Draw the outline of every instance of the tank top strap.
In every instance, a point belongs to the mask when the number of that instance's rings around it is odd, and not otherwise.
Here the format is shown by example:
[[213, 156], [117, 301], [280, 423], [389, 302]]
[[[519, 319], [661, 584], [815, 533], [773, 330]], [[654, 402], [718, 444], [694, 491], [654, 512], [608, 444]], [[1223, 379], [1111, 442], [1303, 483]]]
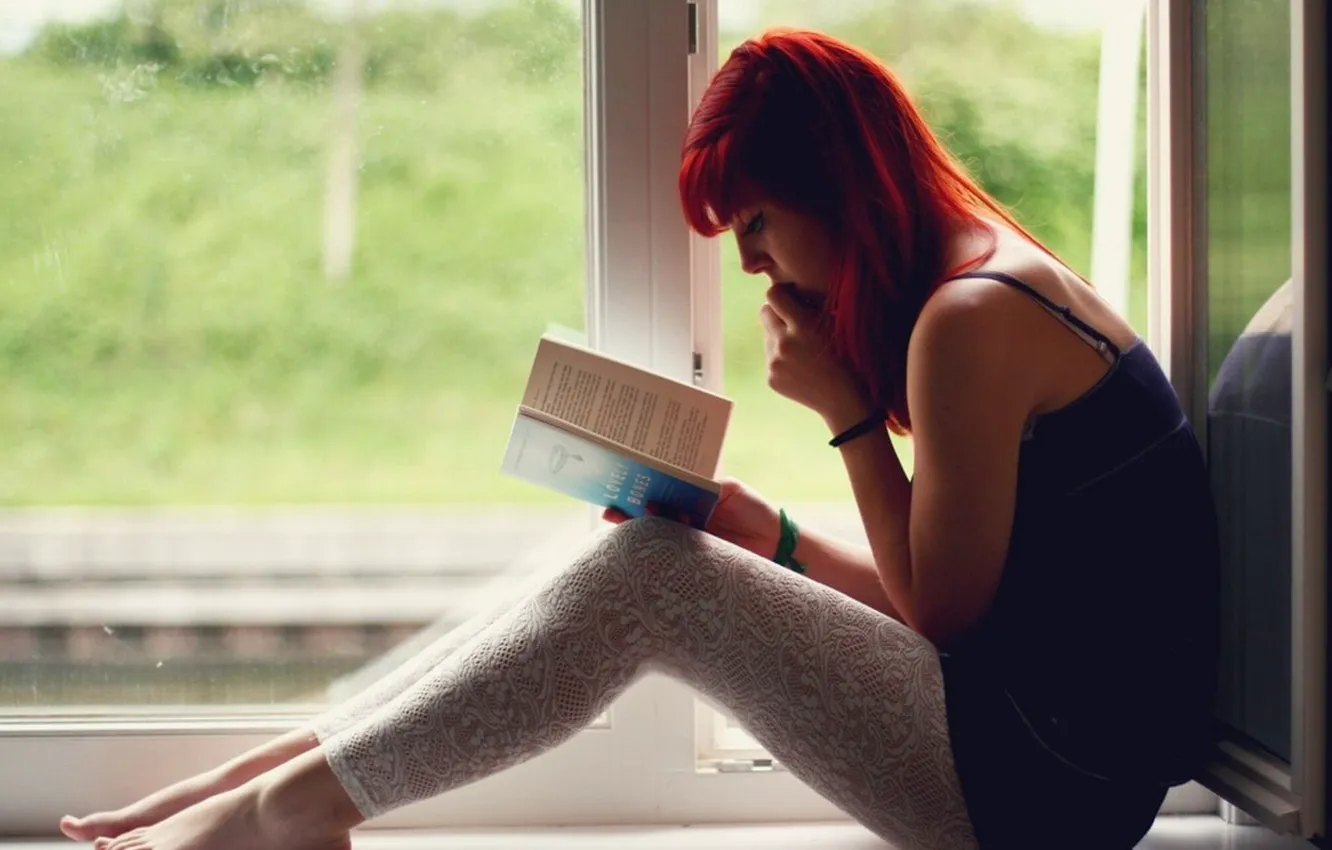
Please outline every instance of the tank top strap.
[[947, 281], [969, 278], [985, 278], [1006, 284], [1022, 292], [1032, 298], [1109, 361], [1113, 362], [1119, 359], [1121, 352], [1118, 346], [1099, 330], [1082, 320], [1066, 305], [1057, 304], [1017, 277], [1001, 271], [973, 271], [947, 278]]

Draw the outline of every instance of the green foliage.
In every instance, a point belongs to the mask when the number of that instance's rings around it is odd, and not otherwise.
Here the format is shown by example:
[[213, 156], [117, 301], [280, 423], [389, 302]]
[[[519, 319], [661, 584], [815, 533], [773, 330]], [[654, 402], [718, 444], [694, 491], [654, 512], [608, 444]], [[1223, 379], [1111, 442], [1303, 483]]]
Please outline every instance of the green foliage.
[[[179, 82], [201, 86], [252, 87], [267, 82], [328, 83], [339, 51], [353, 35], [351, 28], [323, 17], [297, 0], [147, 0], [107, 20], [78, 25], [49, 25], [29, 53], [63, 68], [90, 66], [109, 68], [149, 63]], [[544, 84], [579, 73], [581, 31], [578, 16], [555, 0], [533, 0], [498, 5], [466, 18], [446, 9], [416, 10], [391, 9], [358, 24], [357, 33], [368, 45], [363, 61], [365, 82], [372, 87], [380, 84], [434, 90], [468, 57], [479, 52], [506, 57], [501, 73], [529, 83]]]
[[91, 65], [111, 68], [121, 64], [151, 63], [166, 66], [178, 63], [180, 56], [179, 44], [161, 26], [154, 23], [134, 23], [125, 13], [114, 18], [80, 25], [52, 24], [45, 28], [30, 51], [57, 65], [68, 66]]
[[[469, 13], [425, 8], [382, 12], [359, 24], [366, 66], [357, 140], [357, 242], [352, 276], [335, 284], [322, 275], [323, 215], [334, 107], [330, 81], [350, 35], [347, 27], [285, 0], [151, 0], [103, 23], [50, 27], [24, 56], [0, 62], [0, 209], [25, 211], [0, 222], [0, 489], [0, 503], [123, 503], [557, 499], [495, 471], [537, 335], [551, 322], [581, 326], [584, 265], [580, 24], [568, 3], [523, 0]], [[1095, 42], [1035, 31], [1010, 11], [983, 6], [959, 16], [950, 4], [879, 0], [827, 25], [878, 52], [901, 72], [952, 151], [1056, 250], [1084, 269], [1089, 252]], [[727, 390], [740, 402], [726, 468], [782, 498], [844, 497], [844, 475], [813, 419], [766, 391], [756, 310], [761, 286], [740, 275], [726, 245]], [[770, 459], [778, 451], [790, 460], [777, 470]]]

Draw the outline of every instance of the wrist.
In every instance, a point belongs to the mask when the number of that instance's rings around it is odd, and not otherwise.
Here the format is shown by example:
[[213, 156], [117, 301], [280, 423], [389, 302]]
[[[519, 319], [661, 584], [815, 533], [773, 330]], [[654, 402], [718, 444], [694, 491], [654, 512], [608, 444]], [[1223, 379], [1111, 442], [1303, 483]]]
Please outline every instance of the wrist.
[[860, 423], [876, 412], [872, 405], [864, 399], [857, 398], [848, 400], [824, 412], [823, 417], [826, 425], [832, 435], [838, 435]]
[[802, 574], [806, 571], [803, 565], [794, 555], [800, 540], [799, 528], [784, 510], [779, 510], [780, 530], [779, 540], [774, 554], [770, 557], [774, 563]]
[[884, 411], [866, 404], [847, 408], [837, 414], [825, 416], [825, 423], [833, 439], [830, 444], [835, 446], [838, 439], [853, 435], [866, 433], [873, 426], [881, 426], [887, 416]]

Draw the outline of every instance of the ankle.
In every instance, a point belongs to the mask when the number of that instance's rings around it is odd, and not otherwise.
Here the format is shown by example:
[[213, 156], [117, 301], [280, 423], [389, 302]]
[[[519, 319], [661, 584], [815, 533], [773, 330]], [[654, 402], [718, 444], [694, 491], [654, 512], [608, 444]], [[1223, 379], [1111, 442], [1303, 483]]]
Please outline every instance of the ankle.
[[257, 788], [257, 813], [265, 829], [276, 829], [288, 836], [299, 834], [304, 836], [345, 833], [363, 823], [364, 818], [344, 790], [329, 766], [321, 750], [316, 749], [297, 757], [253, 781]]
[[210, 778], [236, 787], [280, 766], [318, 746], [318, 741], [313, 732], [307, 729], [300, 729], [289, 733], [261, 748], [253, 750], [232, 759], [208, 774]]

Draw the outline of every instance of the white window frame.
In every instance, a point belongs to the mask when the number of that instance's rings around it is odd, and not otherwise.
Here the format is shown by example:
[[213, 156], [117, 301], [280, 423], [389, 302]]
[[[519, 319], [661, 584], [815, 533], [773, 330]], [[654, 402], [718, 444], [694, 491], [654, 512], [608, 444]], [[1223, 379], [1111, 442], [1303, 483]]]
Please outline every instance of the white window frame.
[[[1228, 734], [1198, 781], [1219, 797], [1278, 832], [1312, 837], [1325, 831], [1327, 527], [1327, 366], [1326, 6], [1324, 0], [1291, 0], [1292, 108], [1292, 265], [1297, 321], [1292, 338], [1292, 761], [1288, 765]], [[1202, 440], [1206, 441], [1206, 321], [1207, 295], [1205, 172], [1194, 141], [1199, 127], [1205, 127], [1200, 72], [1193, 62], [1201, 4], [1184, 0], [1149, 0], [1149, 202], [1152, 224], [1149, 241], [1149, 337]]]
[[[680, 143], [690, 110], [717, 61], [716, 0], [697, 0], [698, 50], [689, 56], [688, 0], [583, 0], [587, 167], [588, 331], [593, 345], [682, 379], [692, 376], [696, 352], [706, 387], [722, 389], [719, 243], [689, 235], [679, 212], [676, 178]], [[444, 827], [845, 820], [846, 815], [784, 771], [731, 772], [701, 762], [698, 702], [688, 687], [653, 674], [630, 688], [601, 722], [556, 750], [509, 771], [378, 819], [372, 827]], [[116, 807], [184, 776], [201, 771], [298, 725], [306, 715], [268, 711], [261, 714], [109, 712], [103, 717], [0, 722], [0, 836], [50, 836], [60, 815]], [[1156, 283], [1149, 292], [1149, 338], [1185, 399], [1198, 399], [1197, 293], [1170, 282], [1191, 280], [1194, 259], [1190, 134], [1187, 3], [1182, 0], [1149, 0], [1150, 113], [1149, 194], [1155, 221], [1148, 259]], [[1316, 520], [1326, 502], [1321, 480], [1301, 480], [1296, 523], [1304, 593], [1296, 608], [1297, 670], [1308, 671], [1325, 660], [1308, 622], [1325, 594], [1325, 553]], [[1275, 786], [1252, 781], [1271, 765], [1246, 770], [1246, 786], [1296, 797], [1297, 829], [1307, 835], [1322, 826], [1322, 759], [1300, 759]], [[1300, 101], [1295, 174], [1315, 176], [1314, 154], [1325, 150], [1325, 121], [1319, 97]], [[1297, 692], [1297, 747], [1321, 754], [1323, 693]], [[1324, 233], [1325, 183], [1298, 179], [1314, 191], [1296, 193], [1296, 223], [1307, 233]], [[1296, 280], [1326, 280], [1326, 247], [1306, 238], [1295, 260]], [[1326, 433], [1313, 384], [1297, 388], [1297, 413], [1305, 434]], [[1172, 790], [1165, 811], [1215, 811], [1215, 798], [1192, 785]], [[1305, 368], [1325, 357], [1325, 327], [1303, 328], [1295, 344]], [[1308, 40], [1322, 33], [1322, 0], [1292, 0]], [[1301, 41], [1295, 50], [1301, 79], [1311, 79], [1322, 54]], [[1213, 789], [1248, 808], [1264, 800], [1235, 793], [1235, 783], [1216, 780]], [[1323, 315], [1314, 286], [1302, 289], [1307, 325]], [[1296, 465], [1324, 458], [1297, 448]], [[1268, 822], [1289, 827], [1292, 822], [1277, 810]]]
[[[677, 377], [686, 377], [691, 369], [688, 237], [680, 222], [675, 179], [681, 136], [686, 125], [687, 5], [681, 0], [583, 0], [588, 274], [586, 302], [589, 339], [602, 349]], [[52, 836], [61, 815], [119, 807], [173, 781], [204, 770], [302, 724], [317, 707], [301, 712], [268, 708], [239, 709], [173, 712], [110, 709], [96, 716], [48, 716], [0, 721], [0, 836]], [[649, 677], [629, 690], [600, 723], [546, 756], [447, 795], [390, 814], [373, 825], [443, 827], [592, 823], [654, 822], [662, 819], [663, 772], [683, 765], [692, 751], [692, 718], [671, 711], [689, 703], [678, 689], [660, 677]]]
[[[688, 70], [691, 9], [685, 0], [583, 0], [588, 290], [586, 295], [588, 340], [601, 349], [683, 380], [692, 376], [695, 324], [720, 323], [720, 312], [695, 303], [690, 273], [715, 246], [692, 239], [680, 215], [677, 184], [680, 145], [692, 103]], [[593, 727], [537, 759], [444, 795], [395, 811], [366, 825], [370, 828], [449, 828], [646, 823], [762, 822], [846, 820], [846, 815], [789, 775], [733, 775], [698, 762], [695, 744], [695, 695], [686, 686], [660, 675], [649, 675], [629, 689]], [[104, 715], [0, 720], [0, 837], [52, 836], [60, 815], [116, 808], [179, 779], [205, 770], [298, 726], [319, 706], [304, 711], [236, 708], [173, 712], [109, 709]], [[701, 8], [715, 20], [715, 4]]]

